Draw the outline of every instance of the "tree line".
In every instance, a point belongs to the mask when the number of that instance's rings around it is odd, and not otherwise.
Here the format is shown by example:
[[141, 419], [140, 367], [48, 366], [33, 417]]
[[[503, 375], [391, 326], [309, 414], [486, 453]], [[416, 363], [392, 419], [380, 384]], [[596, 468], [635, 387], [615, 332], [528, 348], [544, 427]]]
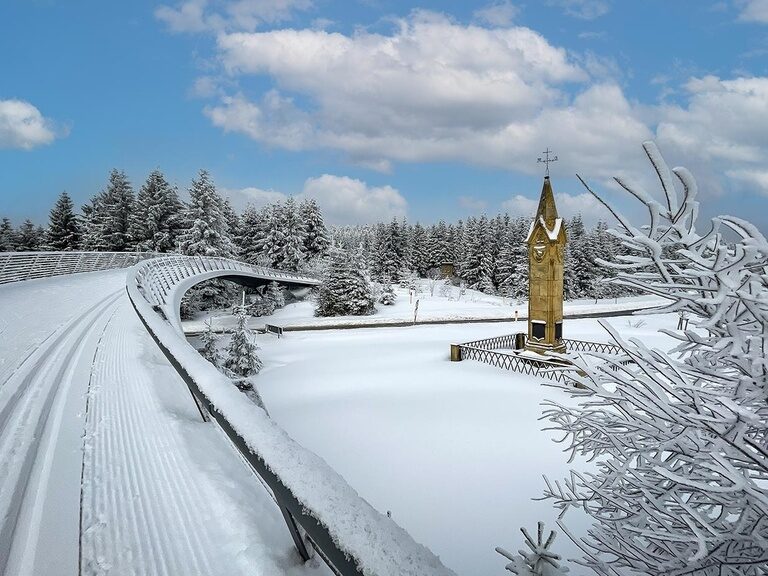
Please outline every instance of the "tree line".
[[[51, 209], [46, 229], [27, 220], [16, 230], [7, 218], [0, 220], [0, 251], [66, 250], [177, 252], [188, 255], [232, 257], [252, 263], [292, 271], [321, 271], [327, 265], [329, 248], [344, 249], [369, 278], [382, 283], [398, 282], [411, 273], [423, 277], [449, 267], [467, 287], [511, 298], [526, 298], [528, 289], [526, 240], [531, 215], [484, 215], [448, 223], [442, 220], [429, 226], [395, 219], [387, 223], [327, 228], [316, 200], [291, 198], [259, 208], [250, 206], [239, 214], [217, 190], [209, 174], [202, 169], [188, 188], [189, 201], [181, 201], [178, 191], [159, 170], [152, 171], [136, 193], [123, 171], [112, 170], [106, 187], [90, 199], [77, 214], [71, 197], [64, 191]], [[616, 272], [596, 264], [601, 260], [610, 260], [625, 250], [603, 221], [589, 231], [578, 214], [565, 222], [568, 239], [565, 256], [565, 295], [566, 299], [615, 297], [628, 293], [625, 287], [604, 282]]]

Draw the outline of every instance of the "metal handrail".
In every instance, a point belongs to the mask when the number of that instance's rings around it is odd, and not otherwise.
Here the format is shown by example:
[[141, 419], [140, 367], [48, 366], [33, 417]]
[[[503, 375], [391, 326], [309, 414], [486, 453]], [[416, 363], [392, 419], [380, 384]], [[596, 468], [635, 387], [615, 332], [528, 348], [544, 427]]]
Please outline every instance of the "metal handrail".
[[144, 259], [154, 257], [155, 253], [147, 252], [44, 251], [37, 252], [0, 252], [0, 284], [4, 284], [42, 278], [87, 272], [129, 267]]
[[[281, 280], [296, 284], [317, 285], [317, 278], [250, 265], [227, 259], [170, 255], [149, 260], [130, 269], [127, 279], [128, 295], [144, 326], [185, 383], [204, 414], [219, 425], [234, 446], [272, 493], [286, 522], [298, 553], [305, 562], [309, 557], [308, 545], [315, 549], [335, 573], [344, 576], [381, 575], [416, 575], [455, 576], [431, 551], [415, 542], [409, 534], [390, 519], [374, 509], [316, 455], [299, 445], [272, 421], [263, 410], [240, 395], [228, 379], [200, 356], [168, 320], [158, 313], [166, 303], [174, 301], [174, 291], [188, 288], [187, 278], [209, 278], [213, 272], [254, 274], [266, 280]], [[314, 479], [311, 488], [296, 482], [293, 475], [299, 462], [303, 478]], [[284, 458], [275, 460], [268, 455], [275, 454], [275, 442], [279, 443], [279, 453], [292, 455], [287, 470]], [[255, 424], [267, 438], [258, 437], [248, 432]], [[325, 496], [316, 495], [318, 487]]]

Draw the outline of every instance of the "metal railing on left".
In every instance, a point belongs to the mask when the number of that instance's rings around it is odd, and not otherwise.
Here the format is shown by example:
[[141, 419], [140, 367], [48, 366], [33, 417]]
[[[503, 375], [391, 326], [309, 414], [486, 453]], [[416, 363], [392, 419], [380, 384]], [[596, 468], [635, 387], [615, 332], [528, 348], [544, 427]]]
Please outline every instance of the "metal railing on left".
[[50, 251], [46, 252], [0, 252], [0, 284], [78, 273], [129, 267], [144, 259], [153, 257], [157, 254], [150, 252], [95, 252], [65, 251], [57, 252]]

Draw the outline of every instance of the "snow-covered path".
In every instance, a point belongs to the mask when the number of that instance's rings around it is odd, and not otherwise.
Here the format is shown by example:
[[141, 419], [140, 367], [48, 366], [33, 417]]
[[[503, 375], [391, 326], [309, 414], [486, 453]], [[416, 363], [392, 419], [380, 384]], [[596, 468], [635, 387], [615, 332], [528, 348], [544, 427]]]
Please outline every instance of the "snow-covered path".
[[328, 574], [324, 566], [301, 564], [277, 507], [215, 426], [203, 423], [184, 385], [139, 322], [124, 293], [124, 272], [81, 275], [76, 278], [54, 279], [0, 288], [0, 311], [4, 332], [0, 344], [3, 378], [0, 382], [0, 575], [113, 574]]

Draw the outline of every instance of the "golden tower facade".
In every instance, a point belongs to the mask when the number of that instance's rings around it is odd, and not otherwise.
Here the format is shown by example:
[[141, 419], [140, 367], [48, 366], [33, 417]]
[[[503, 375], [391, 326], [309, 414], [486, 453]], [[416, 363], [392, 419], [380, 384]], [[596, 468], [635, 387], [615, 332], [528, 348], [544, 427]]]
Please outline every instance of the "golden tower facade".
[[566, 235], [562, 219], [558, 215], [549, 176], [546, 175], [536, 215], [530, 227], [526, 242], [528, 249], [529, 271], [528, 335], [525, 349], [539, 353], [565, 352], [565, 346], [562, 341], [563, 313], [563, 289], [564, 255], [566, 243]]

